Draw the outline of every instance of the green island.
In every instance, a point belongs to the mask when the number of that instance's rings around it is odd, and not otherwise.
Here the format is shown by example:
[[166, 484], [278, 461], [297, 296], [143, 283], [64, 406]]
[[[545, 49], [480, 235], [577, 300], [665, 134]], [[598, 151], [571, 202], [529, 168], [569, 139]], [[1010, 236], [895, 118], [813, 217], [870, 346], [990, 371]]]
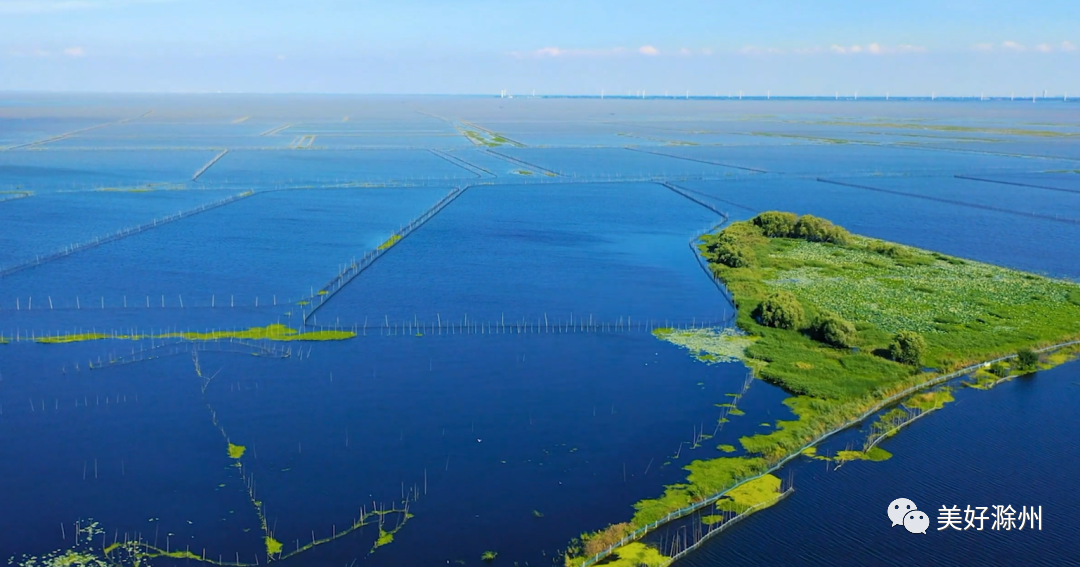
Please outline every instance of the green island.
[[487, 147], [496, 147], [512, 143], [508, 140], [500, 135], [495, 135], [485, 136], [485, 134], [475, 130], [463, 129], [460, 132], [475, 144]]
[[46, 344], [57, 344], [98, 340], [140, 340], [176, 338], [197, 341], [208, 341], [232, 339], [266, 340], [275, 341], [318, 341], [343, 340], [355, 337], [356, 333], [351, 331], [329, 330], [301, 332], [281, 324], [273, 324], [263, 327], [253, 327], [242, 330], [215, 330], [203, 332], [167, 332], [155, 334], [129, 334], [83, 333], [60, 334], [33, 338], [34, 342]]
[[[784, 403], [797, 419], [776, 421], [774, 430], [740, 438], [745, 455], [695, 460], [686, 466], [687, 481], [667, 486], [661, 496], [636, 503], [630, 519], [572, 540], [563, 559], [566, 567], [579, 567], [603, 560], [605, 565], [667, 565], [672, 559], [639, 540], [648, 531], [695, 510], [755, 511], [778, 501], [780, 482], [770, 473], [797, 455], [821, 459], [813, 445], [887, 407], [898, 404], [871, 425], [872, 439], [890, 436], [906, 423], [953, 400], [950, 388], [921, 393], [926, 388], [965, 374], [993, 376], [995, 380], [1060, 364], [1076, 357], [1080, 335], [1080, 285], [856, 235], [824, 219], [781, 212], [767, 212], [702, 237], [697, 245], [713, 276], [731, 292], [738, 311], [735, 329], [656, 329], [656, 336], [686, 349], [700, 361], [710, 364], [739, 359], [760, 379], [781, 387], [791, 395]], [[863, 451], [840, 451], [833, 460], [884, 460], [891, 454], [869, 442]], [[723, 522], [725, 515], [702, 516], [709, 525]]]

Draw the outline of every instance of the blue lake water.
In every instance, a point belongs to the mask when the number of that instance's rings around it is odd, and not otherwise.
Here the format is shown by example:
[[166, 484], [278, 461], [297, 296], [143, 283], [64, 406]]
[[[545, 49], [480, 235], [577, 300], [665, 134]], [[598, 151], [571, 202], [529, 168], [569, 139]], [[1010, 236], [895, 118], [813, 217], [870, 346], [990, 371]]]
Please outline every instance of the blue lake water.
[[209, 150], [163, 151], [88, 151], [36, 150], [0, 152], [0, 191], [27, 190], [42, 193], [61, 191], [118, 188], [139, 188], [151, 183], [160, 184], [182, 183], [188, 181], [196, 171], [217, 153]]
[[[791, 416], [780, 388], [752, 380], [730, 421], [718, 428], [719, 407], [746, 386], [747, 369], [738, 364], [706, 365], [648, 332], [657, 325], [723, 325], [733, 311], [694, 257], [689, 241], [722, 220], [712, 207], [739, 221], [771, 208], [825, 216], [854, 232], [1061, 278], [1080, 279], [1075, 142], [1023, 133], [1023, 129], [1075, 133], [1079, 106], [956, 102], [514, 99], [472, 97], [42, 96], [0, 98], [0, 171], [0, 221], [0, 264], [9, 265], [251, 189], [249, 197], [0, 278], [0, 334], [17, 340], [0, 346], [0, 557], [38, 556], [74, 546], [75, 528], [98, 521], [90, 552], [125, 538], [226, 563], [266, 563], [263, 523], [288, 552], [347, 530], [358, 515], [409, 501], [409, 511], [382, 516], [393, 541], [377, 547], [378, 521], [283, 561], [284, 565], [480, 565], [483, 551], [499, 552], [494, 565], [558, 565], [571, 538], [631, 518], [633, 504], [687, 478], [683, 466]], [[808, 458], [785, 467], [797, 487], [793, 496], [729, 529], [680, 562], [687, 565], [1070, 564], [1080, 553], [1070, 480], [1076, 477], [1076, 362], [986, 391], [960, 390], [957, 401], [882, 443], [895, 457], [881, 463], [855, 462], [833, 471]], [[39, 345], [24, 339], [76, 332], [116, 334], [302, 325], [298, 305], [351, 261], [376, 248], [455, 187], [467, 187], [460, 197], [389, 250], [319, 309], [309, 324], [356, 329], [358, 338], [337, 342], [121, 340]], [[923, 537], [889, 528], [884, 506], [901, 495], [934, 512], [942, 504], [1044, 506], [1043, 531], [932, 532]], [[524, 146], [478, 147], [457, 128], [493, 131]], [[824, 452], [860, 442], [865, 432], [850, 430], [826, 444]], [[224, 148], [230, 152], [195, 180], [191, 177]], [[193, 560], [158, 558], [151, 565], [197, 565]], [[229, 442], [246, 448], [238, 461], [227, 454]], [[691, 441], [703, 431], [717, 434], [696, 448]], [[692, 200], [654, 181], [672, 181]]]

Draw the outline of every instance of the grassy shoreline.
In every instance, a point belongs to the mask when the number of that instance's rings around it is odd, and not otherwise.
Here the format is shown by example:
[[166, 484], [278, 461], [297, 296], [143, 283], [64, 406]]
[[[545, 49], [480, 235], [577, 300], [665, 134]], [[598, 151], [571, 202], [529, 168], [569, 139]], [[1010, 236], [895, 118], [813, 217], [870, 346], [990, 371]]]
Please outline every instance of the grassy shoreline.
[[[919, 391], [1016, 356], [1017, 350], [1046, 348], [1080, 339], [1080, 285], [848, 234], [825, 220], [782, 213], [765, 213], [750, 221], [735, 223], [717, 233], [703, 237], [699, 247], [713, 275], [729, 289], [738, 307], [737, 325], [746, 335], [717, 333], [704, 337], [684, 332], [657, 333], [659, 338], [681, 345], [705, 363], [731, 358], [735, 352], [757, 376], [794, 394], [784, 402], [798, 419], [777, 421], [775, 431], [739, 439], [747, 456], [696, 460], [686, 467], [688, 481], [666, 487], [663, 496], [638, 502], [627, 530], [621, 523], [582, 536], [570, 546], [564, 564], [577, 567], [620, 553], [621, 546], [658, 526], [705, 507], [748, 482], [762, 478], [829, 437], [896, 403], [928, 413], [951, 401], [951, 395], [915, 395]], [[865, 455], [851, 450], [846, 458], [885, 459], [889, 454], [873, 446]], [[615, 548], [592, 554], [590, 541], [611, 542]], [[1068, 355], [1038, 359], [1042, 368], [1065, 362]], [[613, 532], [629, 532], [623, 538], [613, 538]]]

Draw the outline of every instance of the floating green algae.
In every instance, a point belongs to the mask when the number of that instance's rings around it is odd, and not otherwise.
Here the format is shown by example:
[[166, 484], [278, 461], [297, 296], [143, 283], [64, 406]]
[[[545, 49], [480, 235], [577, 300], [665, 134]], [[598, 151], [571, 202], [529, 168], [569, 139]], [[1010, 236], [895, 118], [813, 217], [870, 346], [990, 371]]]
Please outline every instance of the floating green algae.
[[243, 455], [247, 447], [241, 445], [237, 445], [229, 442], [227, 448], [229, 457], [233, 459], [240, 459]]
[[732, 328], [717, 329], [713, 328], [700, 328], [680, 330], [668, 328], [658, 328], [653, 330], [653, 334], [658, 338], [689, 350], [691, 354], [703, 362], [712, 363], [732, 362], [744, 359], [746, 349], [753, 345], [753, 340], [744, 333]]

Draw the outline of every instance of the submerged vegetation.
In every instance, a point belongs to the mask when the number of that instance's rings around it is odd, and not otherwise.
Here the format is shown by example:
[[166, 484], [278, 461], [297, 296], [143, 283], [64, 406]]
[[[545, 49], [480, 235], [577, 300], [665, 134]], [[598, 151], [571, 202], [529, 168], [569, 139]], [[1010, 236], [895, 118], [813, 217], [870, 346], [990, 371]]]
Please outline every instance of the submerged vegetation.
[[[849, 234], [825, 219], [771, 211], [702, 238], [699, 247], [712, 273], [735, 296], [739, 332], [708, 330], [679, 331], [656, 329], [655, 336], [688, 349], [701, 361], [741, 359], [760, 377], [794, 394], [784, 402], [798, 419], [776, 421], [774, 430], [739, 439], [746, 456], [696, 460], [684, 467], [689, 473], [685, 482], [667, 486], [662, 496], [637, 502], [631, 522], [584, 535], [568, 550], [566, 565], [579, 565], [621, 539], [723, 495], [716, 505], [721, 510], [742, 511], [773, 495], [780, 482], [769, 473], [798, 454], [818, 459], [813, 446], [831, 433], [847, 427], [901, 399], [903, 406], [885, 413], [871, 429], [877, 440], [892, 434], [906, 423], [953, 400], [950, 389], [911, 394], [924, 386], [982, 361], [1011, 357], [1019, 365], [1040, 363], [1035, 350], [1080, 338], [1080, 304], [1071, 300], [1080, 292], [1076, 284]], [[892, 456], [874, 441], [864, 451], [840, 451], [834, 460], [883, 460]]]
[[652, 331], [655, 336], [689, 350], [695, 357], [704, 362], [711, 363], [731, 362], [745, 358], [745, 351], [753, 342], [751, 338], [735, 329], [694, 328], [677, 330], [670, 328], [657, 328]]

